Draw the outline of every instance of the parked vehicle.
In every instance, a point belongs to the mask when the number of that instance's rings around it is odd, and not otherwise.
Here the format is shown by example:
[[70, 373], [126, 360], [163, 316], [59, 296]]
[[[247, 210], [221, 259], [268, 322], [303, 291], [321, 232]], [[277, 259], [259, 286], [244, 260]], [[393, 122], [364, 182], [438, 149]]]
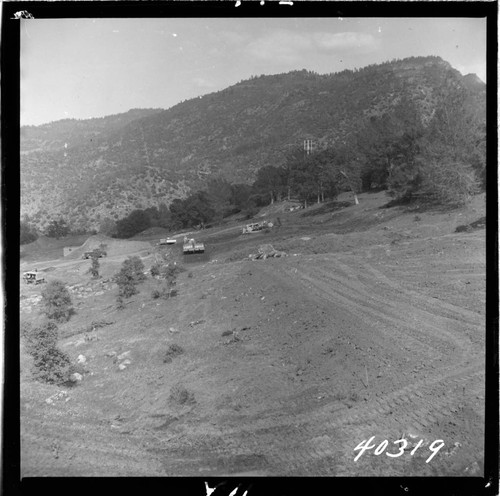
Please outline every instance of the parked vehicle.
[[26, 284], [36, 284], [34, 285], [40, 284], [46, 282], [44, 277], [36, 271], [28, 271], [23, 273], [23, 278]]
[[97, 253], [98, 258], [101, 258], [107, 256], [107, 252], [99, 248], [94, 250], [86, 252], [82, 255], [82, 259], [87, 259], [92, 258], [93, 254]]
[[176, 244], [176, 242], [177, 240], [173, 238], [168, 238], [164, 239], [160, 239], [159, 245], [165, 245]]
[[244, 227], [242, 231], [243, 234], [253, 233], [258, 232], [264, 229], [273, 227], [272, 223], [268, 221], [262, 221], [264, 222], [248, 224]]
[[183, 249], [183, 253], [185, 254], [204, 253], [205, 249], [205, 247], [203, 243], [194, 241], [194, 238], [189, 239], [185, 238], [184, 241]]

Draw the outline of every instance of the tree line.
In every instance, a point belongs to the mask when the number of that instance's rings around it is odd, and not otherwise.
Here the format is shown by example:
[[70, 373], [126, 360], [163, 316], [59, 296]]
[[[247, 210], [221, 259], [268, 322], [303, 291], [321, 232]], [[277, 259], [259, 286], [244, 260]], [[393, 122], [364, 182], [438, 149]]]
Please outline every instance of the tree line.
[[[196, 191], [184, 199], [174, 199], [168, 207], [163, 203], [156, 207], [137, 209], [116, 222], [106, 218], [101, 224], [100, 231], [115, 237], [128, 238], [148, 228], [157, 226], [172, 230], [195, 227], [203, 228], [239, 213], [245, 218], [252, 218], [263, 206], [285, 199], [297, 199], [306, 206], [334, 199], [340, 192], [351, 190], [355, 193], [383, 188], [393, 197], [393, 203], [408, 203], [417, 201], [430, 205], [437, 204], [455, 206], [462, 205], [476, 192], [486, 187], [486, 129], [484, 116], [478, 110], [472, 95], [465, 88], [448, 88], [426, 123], [422, 121], [422, 113], [413, 98], [402, 96], [390, 112], [374, 115], [360, 122], [357, 130], [343, 139], [324, 145], [319, 142], [313, 152], [307, 153], [300, 147], [287, 152], [281, 166], [268, 165], [258, 169], [253, 184], [232, 184], [222, 177], [211, 178], [204, 189]], [[67, 226], [62, 221], [52, 221], [46, 235], [59, 236]], [[33, 234], [28, 225], [21, 226], [21, 237], [30, 238]]]

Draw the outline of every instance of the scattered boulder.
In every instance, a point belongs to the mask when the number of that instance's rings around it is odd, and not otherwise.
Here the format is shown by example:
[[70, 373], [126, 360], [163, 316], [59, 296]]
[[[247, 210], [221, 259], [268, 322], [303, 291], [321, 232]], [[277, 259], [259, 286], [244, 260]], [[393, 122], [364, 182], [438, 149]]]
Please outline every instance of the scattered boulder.
[[61, 391], [51, 396], [44, 401], [48, 404], [53, 404], [55, 401], [65, 399], [65, 401], [68, 401], [69, 399], [68, 393], [65, 391]]
[[170, 327], [169, 329], [170, 333], [178, 333], [179, 331], [179, 330], [173, 327]]
[[288, 255], [285, 252], [274, 249], [272, 245], [268, 244], [264, 244], [259, 246], [257, 254], [252, 254], [248, 257], [253, 260], [258, 260], [262, 259], [264, 260], [271, 257], [283, 257]]
[[79, 373], [76, 373], [76, 372], [72, 374], [71, 373], [70, 380], [73, 383], [77, 383], [82, 381], [83, 380], [83, 376]]
[[77, 363], [81, 363], [82, 364], [86, 363], [87, 360], [85, 356], [81, 354], [77, 357]]
[[123, 360], [130, 355], [130, 350], [129, 350], [125, 352], [124, 352], [117, 356], [117, 360]]
[[224, 345], [228, 345], [236, 343], [241, 341], [241, 339], [236, 332], [232, 332], [230, 338], [226, 340], [224, 340], [222, 344]]
[[195, 327], [193, 326], [198, 325], [206, 322], [204, 321], [206, 320], [201, 319], [203, 320], [199, 320], [191, 322], [190, 321], [189, 327]]

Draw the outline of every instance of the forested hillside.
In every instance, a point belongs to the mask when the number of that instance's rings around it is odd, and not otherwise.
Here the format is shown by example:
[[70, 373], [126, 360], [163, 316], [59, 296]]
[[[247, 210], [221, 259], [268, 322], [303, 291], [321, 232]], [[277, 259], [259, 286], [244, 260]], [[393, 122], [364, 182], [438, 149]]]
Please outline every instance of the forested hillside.
[[[214, 178], [243, 188], [257, 181], [257, 189], [245, 192], [246, 199], [254, 195], [253, 201], [237, 207], [249, 209], [263, 201], [271, 201], [290, 194], [302, 201], [324, 201], [343, 189], [389, 188], [397, 199], [409, 200], [423, 195], [433, 201], [460, 202], [484, 183], [485, 153], [485, 85], [474, 75], [463, 76], [439, 57], [421, 57], [393, 61], [353, 71], [322, 75], [303, 70], [279, 75], [254, 77], [221, 91], [183, 102], [167, 110], [134, 110], [121, 115], [83, 121], [67, 120], [21, 130], [21, 173], [22, 213], [33, 227], [43, 231], [55, 219], [64, 218], [71, 229], [98, 229], [103, 224], [116, 222], [137, 209], [166, 209], [174, 199], [184, 199], [206, 188], [208, 180]], [[313, 141], [313, 152], [306, 156], [302, 150], [305, 138]], [[265, 180], [257, 171], [265, 167], [274, 179]]]

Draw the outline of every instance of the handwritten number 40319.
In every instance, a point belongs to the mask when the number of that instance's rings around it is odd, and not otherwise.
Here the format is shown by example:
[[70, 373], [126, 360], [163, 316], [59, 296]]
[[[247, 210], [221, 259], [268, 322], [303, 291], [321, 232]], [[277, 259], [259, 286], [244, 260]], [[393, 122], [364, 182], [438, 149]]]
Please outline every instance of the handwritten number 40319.
[[[374, 440], [375, 436], [373, 436], [367, 440], [364, 440], [355, 447], [354, 451], [360, 451], [354, 459], [355, 462], [362, 456], [365, 451], [375, 448], [374, 454], [377, 456], [383, 453], [386, 449], [390, 441], [386, 440], [382, 441], [376, 448], [375, 444], [369, 445]], [[403, 455], [408, 445], [407, 440], [403, 438], [392, 442], [395, 444], [400, 444], [398, 453], [392, 453], [386, 452], [387, 456], [395, 458]], [[429, 449], [432, 453], [425, 462], [429, 463], [432, 459], [444, 445], [444, 441], [439, 439], [433, 442], [429, 447]], [[418, 448], [423, 444], [423, 440], [420, 440], [418, 444], [414, 447], [410, 453], [410, 455], [414, 455]]]

